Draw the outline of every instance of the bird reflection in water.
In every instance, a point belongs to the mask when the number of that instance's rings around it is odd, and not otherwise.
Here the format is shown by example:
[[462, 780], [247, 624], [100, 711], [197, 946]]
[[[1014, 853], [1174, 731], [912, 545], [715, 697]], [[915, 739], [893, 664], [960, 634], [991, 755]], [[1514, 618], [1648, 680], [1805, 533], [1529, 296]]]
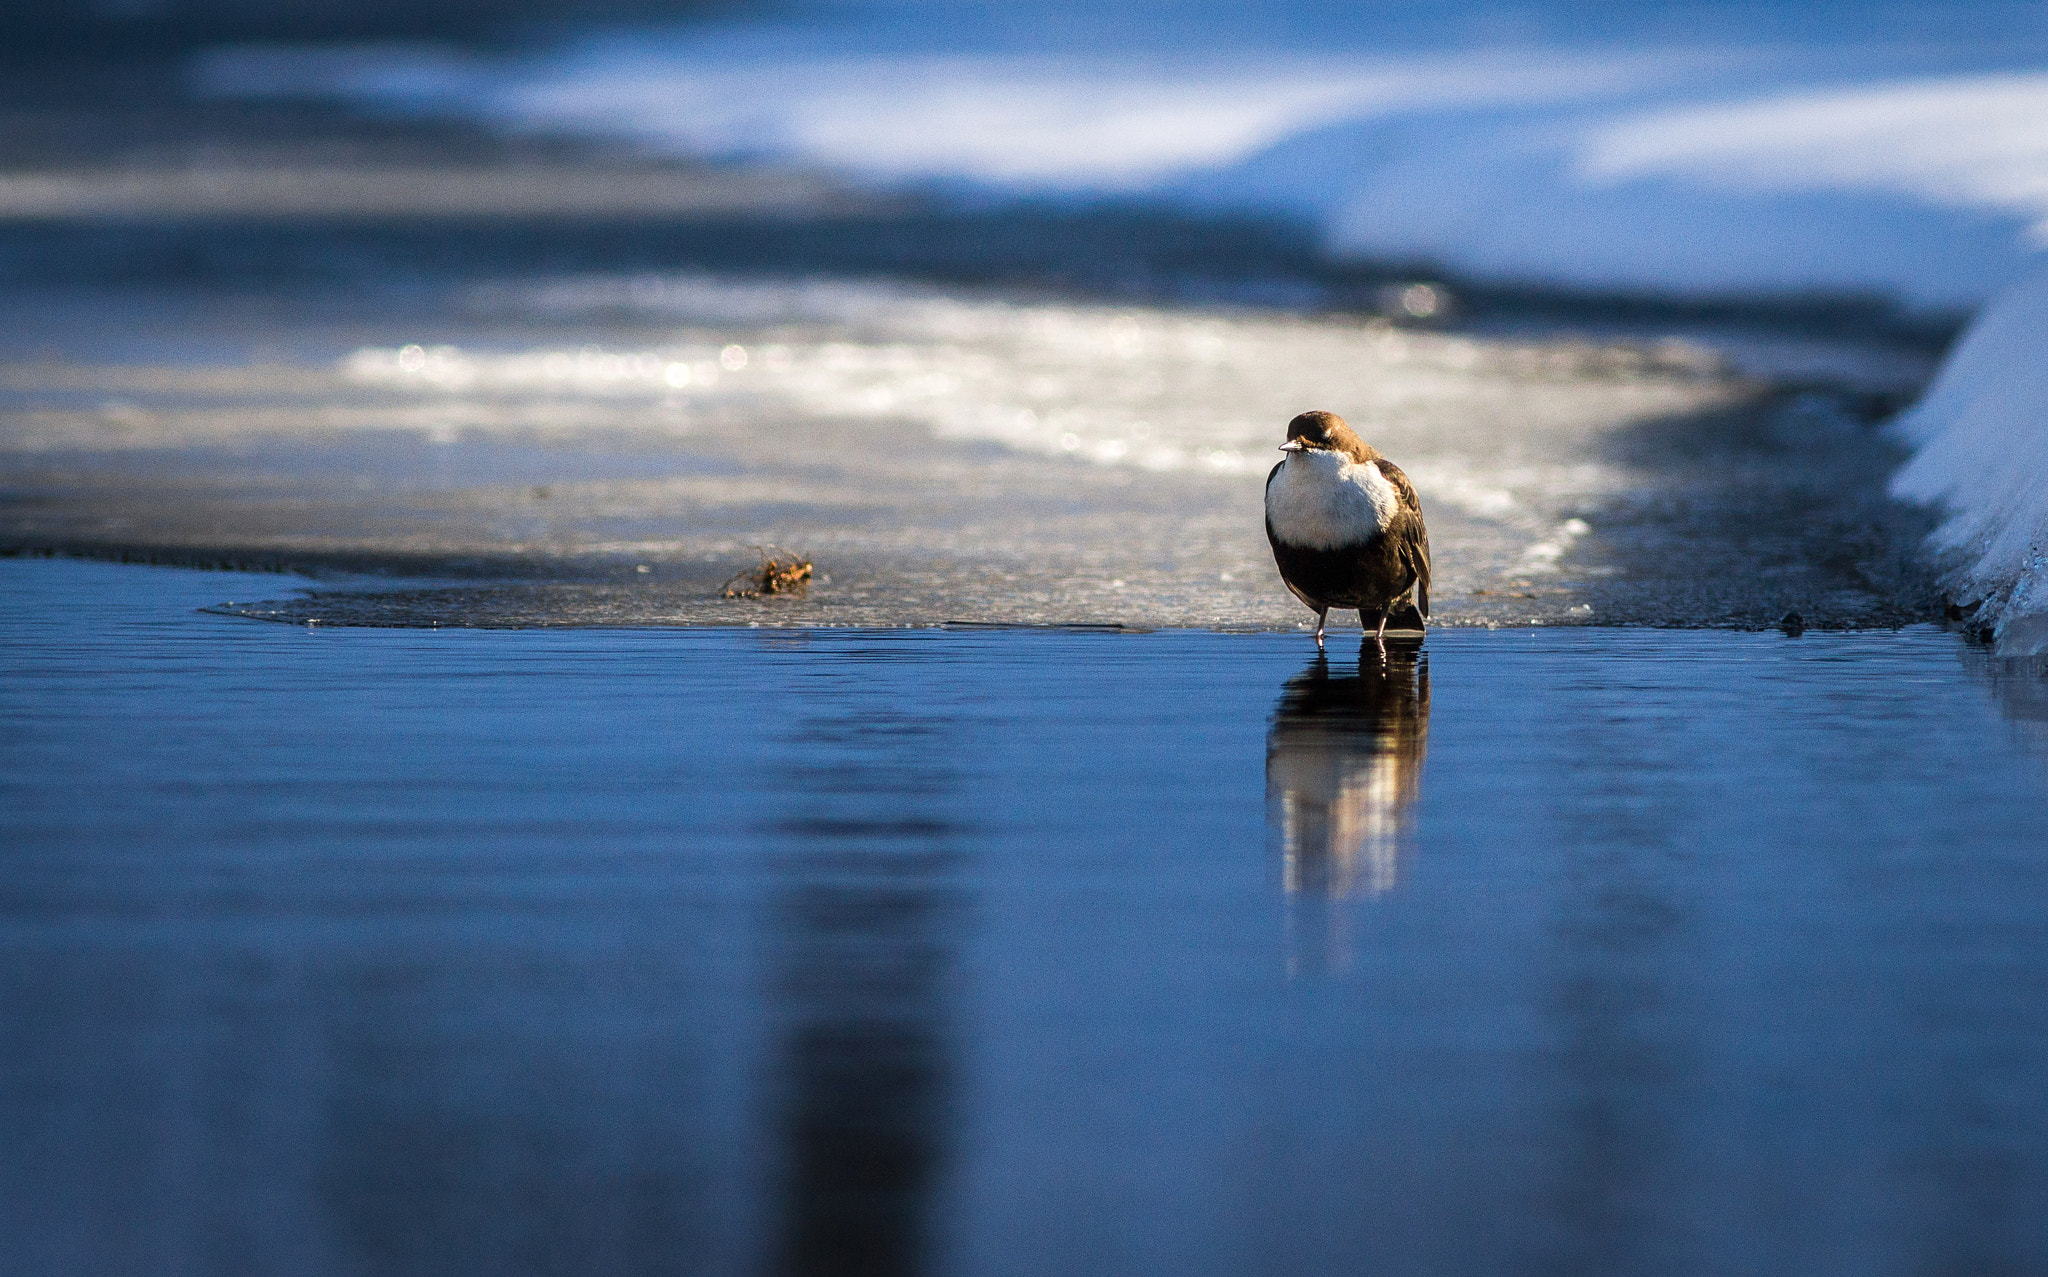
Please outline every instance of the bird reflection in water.
[[1278, 853], [1286, 892], [1334, 898], [1385, 893], [1397, 884], [1405, 841], [1412, 831], [1411, 811], [1419, 790], [1429, 722], [1429, 673], [1420, 641], [1389, 641], [1383, 646], [1367, 640], [1354, 670], [1332, 666], [1323, 656], [1285, 685], [1269, 732], [1266, 770], [1269, 840]]

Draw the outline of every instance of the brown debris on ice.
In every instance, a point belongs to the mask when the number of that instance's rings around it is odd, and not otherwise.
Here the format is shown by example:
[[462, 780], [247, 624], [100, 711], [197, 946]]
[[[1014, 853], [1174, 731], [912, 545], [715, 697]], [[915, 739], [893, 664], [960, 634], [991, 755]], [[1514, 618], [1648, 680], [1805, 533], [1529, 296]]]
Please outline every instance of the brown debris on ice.
[[776, 595], [804, 596], [813, 575], [813, 563], [808, 557], [791, 553], [768, 554], [764, 551], [764, 559], [758, 566], [741, 571], [729, 579], [722, 588], [722, 598], [755, 598]]

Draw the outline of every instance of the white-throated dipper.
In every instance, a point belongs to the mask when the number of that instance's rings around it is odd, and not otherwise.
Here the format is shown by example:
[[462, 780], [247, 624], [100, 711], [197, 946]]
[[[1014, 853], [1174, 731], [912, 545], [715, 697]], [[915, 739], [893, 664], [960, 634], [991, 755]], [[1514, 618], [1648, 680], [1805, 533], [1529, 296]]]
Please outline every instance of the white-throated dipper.
[[1415, 489], [1403, 472], [1362, 440], [1336, 414], [1312, 410], [1292, 419], [1282, 451], [1288, 454], [1269, 474], [1265, 491], [1266, 529], [1281, 577], [1290, 590], [1317, 614], [1316, 641], [1322, 647], [1327, 613], [1333, 608], [1358, 609], [1364, 628], [1382, 638], [1390, 619], [1400, 628], [1421, 629], [1428, 614], [1430, 564], [1427, 534]]

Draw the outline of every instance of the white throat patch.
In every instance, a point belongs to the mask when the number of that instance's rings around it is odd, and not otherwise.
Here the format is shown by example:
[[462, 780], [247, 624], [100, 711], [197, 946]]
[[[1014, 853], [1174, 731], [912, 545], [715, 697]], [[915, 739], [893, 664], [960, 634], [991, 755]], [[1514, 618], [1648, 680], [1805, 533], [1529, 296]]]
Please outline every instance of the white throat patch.
[[1384, 532], [1399, 509], [1398, 493], [1376, 463], [1353, 463], [1346, 455], [1326, 450], [1309, 449], [1289, 454], [1266, 490], [1266, 515], [1275, 535], [1287, 544], [1314, 549], [1332, 549], [1361, 544]]

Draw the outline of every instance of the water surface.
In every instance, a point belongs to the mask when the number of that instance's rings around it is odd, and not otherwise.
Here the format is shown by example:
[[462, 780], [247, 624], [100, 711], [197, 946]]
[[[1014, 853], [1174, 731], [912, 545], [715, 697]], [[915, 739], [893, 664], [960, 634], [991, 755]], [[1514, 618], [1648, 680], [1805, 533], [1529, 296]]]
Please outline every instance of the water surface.
[[2048, 1265], [2047, 920], [2048, 775], [2019, 697], [1938, 630], [1804, 635], [1608, 630], [1436, 631], [1421, 654], [1336, 647], [1324, 666], [1301, 635], [671, 630], [509, 632], [303, 629], [194, 611], [277, 581], [61, 561], [0, 560], [0, 1015], [0, 1249], [16, 1272], [1831, 1272], [2028, 1271]]

